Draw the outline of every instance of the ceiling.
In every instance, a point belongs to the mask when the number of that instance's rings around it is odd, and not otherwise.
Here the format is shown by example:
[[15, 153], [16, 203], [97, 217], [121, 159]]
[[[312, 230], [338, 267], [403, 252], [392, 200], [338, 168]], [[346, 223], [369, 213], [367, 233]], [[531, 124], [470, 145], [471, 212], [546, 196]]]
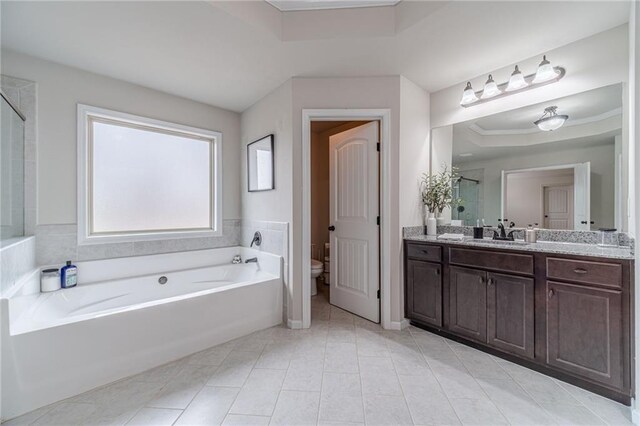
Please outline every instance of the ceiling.
[[319, 10], [330, 9], [354, 8], [365, 7], [390, 6], [397, 4], [401, 0], [266, 0], [267, 2], [281, 11]]
[[293, 76], [316, 77], [403, 75], [430, 92], [438, 90], [520, 60], [525, 59], [628, 22], [629, 4], [625, 2], [429, 1], [401, 1], [393, 6], [283, 12], [263, 1], [177, 1], [25, 2], [1, 1], [1, 47], [21, 52], [235, 111], [242, 111]]
[[[465, 163], [505, 157], [534, 155], [550, 150], [563, 150], [613, 144], [615, 136], [621, 133], [622, 117], [622, 84], [615, 84], [558, 99], [460, 123], [453, 125], [453, 162], [459, 165]], [[553, 132], [545, 132], [538, 129], [533, 122], [541, 116], [544, 108], [552, 105], [558, 106], [558, 114], [568, 114], [569, 118], [563, 127]]]

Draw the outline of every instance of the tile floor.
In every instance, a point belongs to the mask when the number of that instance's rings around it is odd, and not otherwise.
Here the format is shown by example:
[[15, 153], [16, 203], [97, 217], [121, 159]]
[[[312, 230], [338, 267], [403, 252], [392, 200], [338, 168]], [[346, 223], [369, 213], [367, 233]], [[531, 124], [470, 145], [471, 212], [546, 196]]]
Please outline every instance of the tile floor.
[[413, 327], [403, 331], [384, 331], [378, 326], [329, 305], [323, 292], [312, 301], [313, 325], [309, 330], [291, 330], [281, 327], [274, 327], [210, 349], [11, 420], [4, 425], [259, 425], [263, 424], [306, 425], [366, 424], [371, 425], [448, 425], [469, 424], [488, 425], [511, 424], [517, 425], [576, 424], [583, 425], [630, 424], [630, 412], [627, 407], [511, 363]]

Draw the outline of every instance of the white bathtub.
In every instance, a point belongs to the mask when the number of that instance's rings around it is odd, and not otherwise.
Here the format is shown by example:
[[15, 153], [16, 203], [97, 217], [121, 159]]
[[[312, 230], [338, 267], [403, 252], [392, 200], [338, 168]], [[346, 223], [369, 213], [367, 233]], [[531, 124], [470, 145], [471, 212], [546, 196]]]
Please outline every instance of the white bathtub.
[[[218, 249], [77, 263], [79, 274], [77, 287], [44, 294], [38, 292], [38, 270], [0, 299], [2, 325], [1, 338], [2, 419], [9, 419], [34, 409], [224, 342], [282, 322], [282, 261], [280, 257], [241, 247]], [[244, 259], [258, 257], [258, 263], [231, 265], [231, 260], [238, 253]], [[160, 277], [166, 277], [166, 284], [159, 284]]]

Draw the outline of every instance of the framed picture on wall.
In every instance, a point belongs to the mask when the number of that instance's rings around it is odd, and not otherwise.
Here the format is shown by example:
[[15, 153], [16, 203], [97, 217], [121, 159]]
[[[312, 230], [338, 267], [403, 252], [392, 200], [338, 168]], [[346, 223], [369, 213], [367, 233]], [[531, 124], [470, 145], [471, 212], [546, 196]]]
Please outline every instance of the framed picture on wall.
[[248, 191], [253, 192], [273, 190], [275, 188], [274, 181], [274, 135], [270, 134], [247, 145], [247, 162], [248, 184]]

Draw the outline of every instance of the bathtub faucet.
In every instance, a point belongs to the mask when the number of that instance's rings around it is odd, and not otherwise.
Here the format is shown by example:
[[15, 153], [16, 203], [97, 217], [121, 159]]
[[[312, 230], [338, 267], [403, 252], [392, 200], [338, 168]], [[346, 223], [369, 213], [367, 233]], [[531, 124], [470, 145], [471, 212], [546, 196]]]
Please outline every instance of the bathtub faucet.
[[253, 257], [253, 258], [246, 259], [245, 262], [246, 263], [258, 263], [258, 261], [257, 257]]
[[254, 243], [259, 247], [261, 245], [262, 239], [261, 233], [258, 231], [257, 230], [254, 234], [253, 240], [251, 242], [250, 247], [253, 247]]

